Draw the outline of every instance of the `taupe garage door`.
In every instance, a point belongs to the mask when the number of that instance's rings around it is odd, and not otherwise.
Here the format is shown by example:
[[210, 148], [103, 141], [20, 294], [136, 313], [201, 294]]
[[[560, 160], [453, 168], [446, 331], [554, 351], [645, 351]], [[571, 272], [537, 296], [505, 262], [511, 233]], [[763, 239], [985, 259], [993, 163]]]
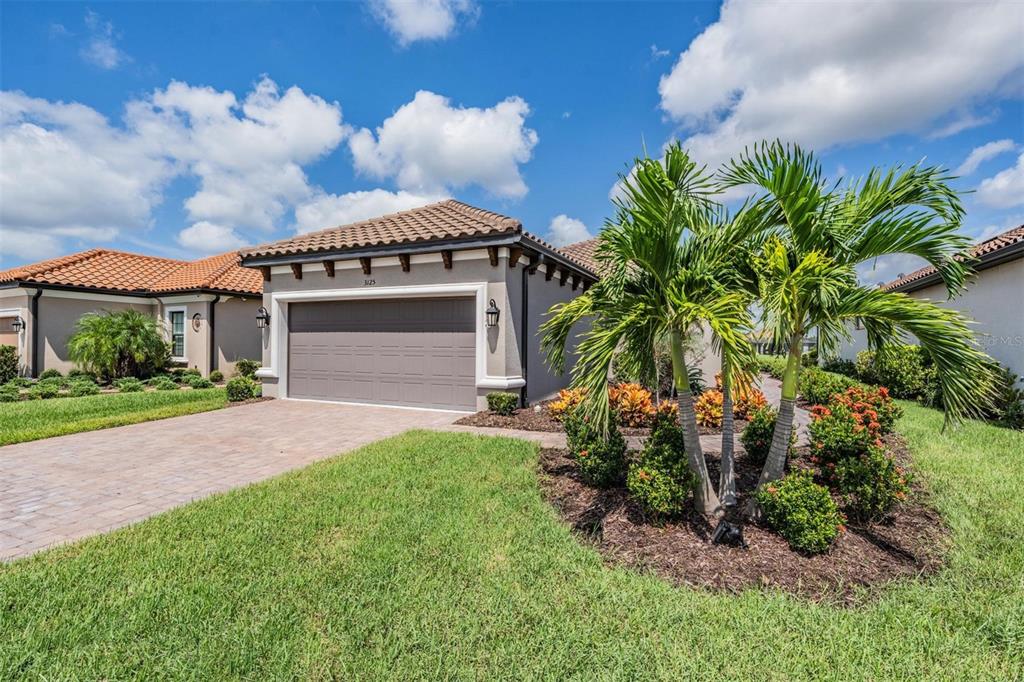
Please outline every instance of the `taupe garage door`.
[[475, 327], [474, 300], [470, 298], [410, 299], [395, 300], [339, 301], [290, 304], [289, 316], [289, 348], [288, 395], [294, 397], [450, 409], [474, 410], [476, 406], [475, 369]]

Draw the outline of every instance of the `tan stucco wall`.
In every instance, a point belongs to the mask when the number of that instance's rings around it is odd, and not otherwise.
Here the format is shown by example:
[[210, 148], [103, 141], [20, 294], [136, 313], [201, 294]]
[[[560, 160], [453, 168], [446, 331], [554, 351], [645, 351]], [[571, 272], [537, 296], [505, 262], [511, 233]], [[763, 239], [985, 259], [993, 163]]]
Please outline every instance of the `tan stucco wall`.
[[553, 305], [569, 301], [583, 293], [582, 284], [574, 291], [571, 278], [563, 285], [559, 285], [560, 277], [556, 272], [550, 281], [545, 279], [545, 266], [541, 265], [532, 275], [528, 275], [528, 286], [527, 327], [522, 330], [522, 318], [520, 310], [523, 266], [519, 266], [508, 271], [507, 284], [515, 315], [512, 321], [513, 337], [510, 341], [518, 358], [520, 344], [519, 335], [525, 332], [527, 344], [527, 364], [528, 402], [534, 402], [547, 398], [571, 383], [570, 373], [576, 357], [575, 352], [578, 342], [577, 336], [588, 328], [588, 324], [580, 324], [573, 331], [567, 344], [566, 366], [564, 372], [558, 374], [549, 366], [541, 349], [542, 335], [538, 332]]
[[73, 332], [79, 318], [88, 313], [132, 309], [152, 313], [155, 308], [150, 302], [129, 299], [113, 300], [96, 300], [85, 298], [74, 298], [64, 297], [64, 292], [44, 291], [38, 302], [40, 355], [41, 365], [39, 371], [54, 368], [64, 373], [74, 367], [67, 354], [67, 340]]
[[[931, 300], [943, 306], [958, 310], [977, 323], [973, 328], [980, 345], [991, 356], [1019, 376], [1024, 376], [1024, 315], [1021, 311], [1024, 300], [1024, 259], [1018, 259], [979, 271], [963, 293], [957, 299], [947, 300], [945, 288], [941, 285], [932, 286], [909, 293], [914, 298]], [[857, 352], [867, 348], [865, 331], [853, 330], [853, 342], [843, 344], [839, 357], [855, 359]], [[916, 339], [911, 338], [907, 342], [916, 343]]]
[[262, 354], [261, 333], [256, 324], [256, 313], [261, 304], [261, 299], [257, 297], [247, 298], [230, 297], [221, 299], [215, 306], [215, 325], [214, 342], [217, 348], [217, 365], [214, 369], [220, 370], [227, 378], [233, 374], [235, 362], [240, 359], [251, 359], [261, 361]]
[[16, 340], [8, 336], [6, 340], [14, 340], [19, 353], [20, 372], [27, 375], [31, 373], [30, 363], [31, 359], [30, 354], [31, 342], [30, 329], [29, 296], [24, 289], [18, 288], [0, 289], [0, 310], [9, 311], [8, 325], [15, 315], [25, 321], [25, 328], [18, 336]]

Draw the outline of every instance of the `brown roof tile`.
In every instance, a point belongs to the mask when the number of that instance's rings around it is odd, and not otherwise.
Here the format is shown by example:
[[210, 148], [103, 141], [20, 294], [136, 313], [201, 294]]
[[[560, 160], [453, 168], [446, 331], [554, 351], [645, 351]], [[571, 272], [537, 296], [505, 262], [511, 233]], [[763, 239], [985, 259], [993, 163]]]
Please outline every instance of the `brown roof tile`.
[[560, 247], [560, 251], [567, 256], [583, 264], [593, 272], [599, 272], [599, 264], [596, 258], [596, 253], [600, 238], [597, 237], [590, 239], [570, 244]]
[[[1013, 245], [1024, 241], [1024, 224], [982, 242], [970, 249], [969, 254], [976, 259], [999, 251]], [[937, 273], [936, 269], [930, 264], [909, 274], [900, 277], [881, 286], [885, 290], [894, 290]]]
[[121, 291], [128, 293], [151, 293], [163, 291], [214, 290], [242, 293], [261, 293], [263, 280], [257, 271], [241, 267], [238, 252], [231, 252], [192, 262], [129, 253], [105, 249], [93, 249], [88, 251], [17, 267], [0, 272], [0, 282], [16, 281], [93, 289]]
[[474, 207], [455, 200], [446, 200], [429, 205], [297, 236], [292, 238], [258, 246], [243, 252], [243, 257], [281, 256], [420, 242], [468, 238], [522, 231], [522, 224], [516, 219]]

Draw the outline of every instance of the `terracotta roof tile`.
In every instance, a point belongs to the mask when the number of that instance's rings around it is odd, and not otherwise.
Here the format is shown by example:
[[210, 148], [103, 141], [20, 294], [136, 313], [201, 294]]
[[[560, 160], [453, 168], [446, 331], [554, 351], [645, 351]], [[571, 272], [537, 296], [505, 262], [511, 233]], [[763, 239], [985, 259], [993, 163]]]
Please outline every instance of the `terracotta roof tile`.
[[583, 264], [594, 273], [599, 272], [599, 264], [596, 258], [596, 253], [600, 238], [596, 237], [591, 239], [569, 244], [559, 248], [560, 251], [567, 256]]
[[93, 249], [88, 251], [17, 267], [0, 272], [0, 282], [16, 281], [93, 289], [121, 291], [128, 293], [151, 293], [161, 291], [200, 290], [220, 290], [241, 293], [261, 293], [263, 280], [257, 271], [241, 267], [238, 252], [231, 252], [192, 262], [129, 253], [104, 249]]
[[242, 252], [244, 257], [276, 256], [301, 254], [420, 242], [477, 237], [522, 231], [522, 224], [516, 219], [474, 207], [455, 200], [446, 200], [439, 202], [346, 225], [338, 226], [255, 247]]
[[[970, 249], [969, 254], [976, 258], [991, 254], [1013, 245], [1024, 241], [1024, 224], [982, 242]], [[936, 269], [932, 266], [928, 265], [909, 274], [900, 277], [881, 286], [885, 290], [891, 290], [899, 288], [937, 273]]]

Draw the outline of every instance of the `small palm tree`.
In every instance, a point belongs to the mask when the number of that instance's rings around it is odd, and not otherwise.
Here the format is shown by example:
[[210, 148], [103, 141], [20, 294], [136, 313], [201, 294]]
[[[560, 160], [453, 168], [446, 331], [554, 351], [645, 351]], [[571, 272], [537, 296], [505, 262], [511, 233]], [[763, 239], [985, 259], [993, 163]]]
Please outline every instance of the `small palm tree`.
[[107, 379], [146, 376], [163, 367], [169, 355], [168, 345], [164, 338], [160, 324], [154, 317], [128, 308], [123, 311], [85, 314], [78, 320], [75, 331], [68, 341], [69, 357], [79, 366]]
[[964, 209], [948, 182], [951, 178], [940, 168], [916, 166], [886, 170], [873, 169], [865, 178], [844, 188], [828, 187], [812, 154], [778, 142], [759, 145], [725, 166], [719, 173], [721, 189], [754, 185], [761, 193], [747, 208], [765, 228], [766, 237], [754, 260], [765, 327], [773, 332], [775, 342], [789, 350], [782, 386], [782, 398], [770, 452], [759, 480], [759, 486], [783, 476], [792, 424], [803, 340], [808, 331], [816, 328], [822, 352], [834, 351], [840, 339], [848, 338], [847, 323], [858, 319], [864, 324], [870, 345], [877, 348], [912, 334], [933, 359], [946, 401], [947, 422], [977, 413], [992, 390], [987, 356], [979, 350], [964, 318], [957, 312], [927, 301], [858, 284], [856, 266], [890, 254], [909, 254], [921, 257], [937, 269], [951, 295], [962, 289], [969, 271], [964, 255], [971, 242], [958, 232]]
[[718, 212], [709, 195], [710, 186], [708, 177], [676, 143], [667, 150], [663, 159], [638, 158], [630, 177], [622, 177], [623, 197], [616, 201], [616, 216], [603, 229], [596, 255], [602, 270], [602, 279], [584, 294], [567, 303], [551, 307], [550, 318], [541, 328], [548, 361], [559, 372], [564, 366], [566, 345], [574, 325], [590, 317], [590, 329], [582, 335], [573, 372], [573, 385], [587, 390], [585, 409], [593, 423], [606, 427], [610, 417], [606, 396], [609, 368], [617, 351], [624, 371], [633, 376], [653, 376], [654, 344], [666, 336], [670, 342], [672, 364], [689, 467], [696, 477], [695, 496], [697, 508], [708, 515], [720, 510], [719, 499], [709, 477], [699, 437], [683, 347], [685, 338], [699, 325], [707, 325], [725, 352], [737, 358], [751, 355], [742, 328], [746, 318], [745, 297], [722, 286], [714, 275], [729, 243], [714, 226]]

